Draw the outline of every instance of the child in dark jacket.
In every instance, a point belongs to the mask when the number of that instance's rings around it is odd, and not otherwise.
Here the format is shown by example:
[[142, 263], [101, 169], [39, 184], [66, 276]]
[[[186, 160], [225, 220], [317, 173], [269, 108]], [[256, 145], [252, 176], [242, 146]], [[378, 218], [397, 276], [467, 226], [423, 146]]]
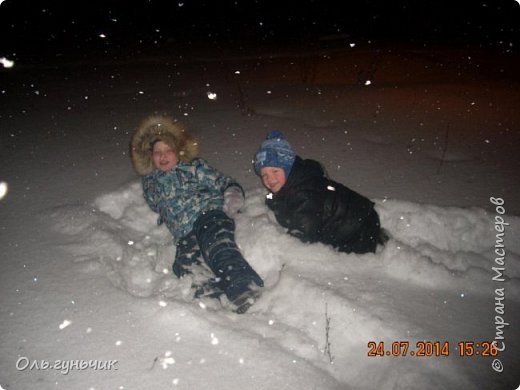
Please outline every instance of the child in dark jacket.
[[378, 243], [383, 245], [387, 238], [380, 226], [379, 218], [372, 201], [341, 184], [329, 179], [320, 163], [311, 159], [304, 160], [297, 156], [283, 134], [278, 131], [272, 131], [256, 153], [255, 164], [255, 171], [260, 177], [265, 187], [272, 192], [267, 195], [266, 204], [273, 212], [279, 224], [288, 229], [289, 233], [304, 242], [319, 242], [330, 245], [342, 252], [363, 254], [375, 251]]
[[192, 272], [193, 266], [201, 264], [201, 257], [216, 277], [199, 287], [196, 296], [203, 294], [208, 287], [211, 292], [223, 292], [235, 307], [237, 313], [244, 313], [254, 302], [259, 295], [259, 287], [263, 287], [263, 281], [243, 257], [236, 244], [234, 234], [235, 226], [234, 221], [229, 215], [234, 216], [243, 204], [244, 194], [240, 185], [231, 178], [222, 174], [212, 167], [204, 160], [198, 157], [198, 144], [185, 130], [181, 124], [167, 117], [154, 116], [144, 120], [131, 137], [131, 155], [134, 168], [142, 178], [144, 197], [147, 203], [153, 211], [159, 214], [158, 223], [165, 223], [172, 235], [176, 244], [176, 254], [172, 272], [179, 278]]

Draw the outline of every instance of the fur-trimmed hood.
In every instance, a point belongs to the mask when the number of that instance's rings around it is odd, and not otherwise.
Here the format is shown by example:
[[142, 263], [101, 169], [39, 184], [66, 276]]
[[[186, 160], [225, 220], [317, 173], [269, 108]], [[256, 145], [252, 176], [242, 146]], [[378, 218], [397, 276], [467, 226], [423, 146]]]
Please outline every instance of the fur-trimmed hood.
[[134, 132], [131, 139], [131, 157], [134, 168], [139, 175], [144, 176], [149, 174], [155, 169], [152, 158], [152, 143], [158, 140], [165, 142], [176, 151], [179, 160], [189, 162], [198, 156], [198, 143], [185, 129], [183, 125], [172, 118], [163, 116], [152, 116], [145, 119]]

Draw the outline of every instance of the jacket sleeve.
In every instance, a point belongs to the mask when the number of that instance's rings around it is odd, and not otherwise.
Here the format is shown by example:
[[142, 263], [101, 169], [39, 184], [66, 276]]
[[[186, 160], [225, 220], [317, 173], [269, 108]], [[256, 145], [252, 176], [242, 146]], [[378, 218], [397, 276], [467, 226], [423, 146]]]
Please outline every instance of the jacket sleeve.
[[142, 181], [143, 189], [143, 195], [146, 202], [153, 212], [159, 214], [157, 221], [157, 225], [162, 225], [164, 222], [160, 214], [159, 207], [159, 200], [158, 202], [159, 193], [157, 187], [157, 183], [155, 179], [152, 175], [148, 175], [143, 177]]
[[245, 193], [239, 183], [232, 178], [223, 174], [216, 169], [211, 166], [203, 159], [198, 158], [197, 161], [198, 164], [197, 169], [197, 175], [200, 181], [208, 185], [218, 189], [222, 194], [230, 187], [234, 186], [238, 187], [243, 194]]
[[150, 175], [142, 177], [143, 195], [145, 200], [148, 205], [154, 212], [158, 213], [158, 207], [157, 196], [156, 185], [153, 179]]
[[318, 188], [306, 188], [308, 189], [292, 192], [286, 199], [286, 204], [284, 208], [284, 212], [278, 215], [279, 223], [288, 228], [290, 234], [306, 242], [315, 242], [320, 241], [322, 232], [323, 208], [323, 201], [324, 193]]

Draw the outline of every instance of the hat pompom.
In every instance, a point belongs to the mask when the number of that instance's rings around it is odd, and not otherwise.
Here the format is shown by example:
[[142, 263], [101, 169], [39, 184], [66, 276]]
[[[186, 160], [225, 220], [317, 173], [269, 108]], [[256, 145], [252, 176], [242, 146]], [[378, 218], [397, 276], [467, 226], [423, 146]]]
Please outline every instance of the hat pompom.
[[268, 135], [266, 139], [269, 140], [273, 139], [286, 140], [285, 136], [284, 135], [281, 131], [277, 130], [272, 130]]

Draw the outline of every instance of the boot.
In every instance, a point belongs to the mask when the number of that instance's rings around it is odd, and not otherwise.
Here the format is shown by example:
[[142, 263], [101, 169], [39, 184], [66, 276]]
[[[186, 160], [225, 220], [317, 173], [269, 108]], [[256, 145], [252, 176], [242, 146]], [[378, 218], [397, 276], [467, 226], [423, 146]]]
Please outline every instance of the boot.
[[[230, 302], [239, 308], [245, 305], [245, 303], [253, 301], [258, 298], [259, 293], [253, 294], [251, 291], [256, 290], [264, 285], [262, 279], [252, 268], [243, 257], [236, 244], [234, 234], [235, 226], [234, 221], [230, 218], [222, 211], [218, 210], [214, 210], [203, 214], [194, 224], [194, 231], [204, 260], [209, 267], [220, 281], [220, 285]], [[246, 311], [251, 304], [242, 312]], [[255, 295], [255, 299], [251, 298]]]
[[195, 265], [201, 265], [201, 252], [195, 234], [191, 232], [177, 242], [175, 260], [172, 267], [174, 274], [179, 278], [192, 273], [191, 269]]

